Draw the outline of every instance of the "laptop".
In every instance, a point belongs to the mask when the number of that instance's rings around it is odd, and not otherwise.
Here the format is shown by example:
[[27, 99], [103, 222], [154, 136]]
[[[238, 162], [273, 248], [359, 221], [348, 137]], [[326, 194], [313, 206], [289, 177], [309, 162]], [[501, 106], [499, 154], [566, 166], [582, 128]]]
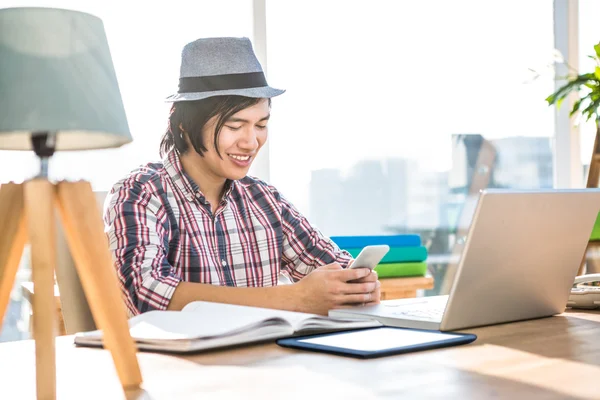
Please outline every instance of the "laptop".
[[500, 189], [485, 189], [480, 194], [449, 295], [382, 301], [379, 305], [331, 310], [328, 316], [376, 319], [388, 326], [447, 331], [551, 316], [563, 312], [600, 208], [600, 189], [567, 189], [524, 191]]

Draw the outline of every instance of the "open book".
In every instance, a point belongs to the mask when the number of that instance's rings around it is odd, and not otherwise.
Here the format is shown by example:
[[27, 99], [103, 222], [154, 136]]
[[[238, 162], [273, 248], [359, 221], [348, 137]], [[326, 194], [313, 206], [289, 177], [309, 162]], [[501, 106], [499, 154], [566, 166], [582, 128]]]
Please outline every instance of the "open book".
[[[135, 316], [129, 320], [130, 332], [139, 349], [183, 353], [269, 340], [305, 334], [381, 326], [379, 322], [372, 320], [345, 318], [334, 318], [312, 314], [209, 302], [197, 301], [189, 304], [181, 311], [151, 311]], [[102, 346], [102, 332], [98, 330], [75, 334], [75, 344], [85, 346]]]

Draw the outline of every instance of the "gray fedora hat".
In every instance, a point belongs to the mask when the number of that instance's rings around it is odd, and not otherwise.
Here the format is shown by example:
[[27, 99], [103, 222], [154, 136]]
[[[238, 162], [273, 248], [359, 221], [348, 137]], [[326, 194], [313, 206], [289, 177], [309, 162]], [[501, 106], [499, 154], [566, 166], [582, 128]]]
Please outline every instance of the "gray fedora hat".
[[253, 50], [251, 42], [248, 38], [231, 38], [225, 37], [199, 39], [184, 46], [182, 53], [182, 57], [178, 92], [168, 97], [165, 101], [172, 102], [201, 100], [209, 97], [225, 95], [236, 95], [257, 98], [269, 98], [283, 94], [285, 90], [276, 89], [268, 86], [261, 66]]

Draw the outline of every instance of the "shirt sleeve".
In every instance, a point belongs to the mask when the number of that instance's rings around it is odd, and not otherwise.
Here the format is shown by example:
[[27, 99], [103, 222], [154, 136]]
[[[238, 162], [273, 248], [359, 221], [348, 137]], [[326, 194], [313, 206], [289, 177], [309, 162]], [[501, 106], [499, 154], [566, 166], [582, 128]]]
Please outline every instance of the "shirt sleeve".
[[169, 223], [159, 199], [146, 192], [140, 183], [135, 183], [113, 188], [105, 202], [105, 229], [123, 295], [130, 315], [134, 315], [152, 310], [162, 310], [166, 309], [177, 286], [181, 280], [175, 273], [167, 258]]
[[282, 215], [283, 241], [282, 272], [290, 277], [292, 281], [298, 281], [318, 267], [336, 262], [340, 264], [343, 268], [347, 268], [349, 263], [354, 258], [346, 251], [340, 249], [332, 240], [325, 236], [314, 226], [289, 202], [279, 193], [279, 198]]

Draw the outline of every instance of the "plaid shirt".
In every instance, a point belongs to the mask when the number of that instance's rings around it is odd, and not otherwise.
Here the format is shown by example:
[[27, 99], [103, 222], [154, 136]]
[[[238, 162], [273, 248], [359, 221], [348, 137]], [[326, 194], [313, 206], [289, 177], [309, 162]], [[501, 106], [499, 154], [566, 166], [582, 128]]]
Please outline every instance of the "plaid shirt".
[[155, 309], [166, 309], [179, 281], [196, 282], [224, 286], [255, 287], [276, 286], [281, 272], [293, 281], [297, 281], [318, 267], [338, 261], [345, 269], [352, 257], [340, 249], [313, 226], [273, 187], [255, 178], [246, 177], [238, 181], [228, 181], [225, 193], [214, 215], [208, 202], [198, 187], [183, 170], [177, 153], [172, 150], [161, 163], [151, 163], [137, 169], [114, 185], [105, 202], [105, 229], [129, 313], [133, 315]]

